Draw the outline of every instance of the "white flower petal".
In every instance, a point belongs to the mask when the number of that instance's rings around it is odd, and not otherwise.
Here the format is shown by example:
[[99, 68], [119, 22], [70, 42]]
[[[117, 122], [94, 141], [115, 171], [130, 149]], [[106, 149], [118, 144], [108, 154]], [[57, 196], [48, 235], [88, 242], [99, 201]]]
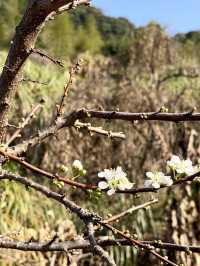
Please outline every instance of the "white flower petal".
[[198, 172], [199, 170], [197, 166], [189, 166], [191, 167], [187, 167], [185, 170], [185, 174], [188, 175], [192, 175]]
[[154, 177], [154, 173], [150, 172], [146, 172], [146, 176], [151, 179]]
[[107, 189], [109, 185], [108, 184], [107, 182], [103, 181], [102, 181], [98, 183], [98, 187], [101, 189]]
[[175, 155], [172, 155], [171, 160], [173, 163], [180, 163], [181, 160], [179, 156]]
[[123, 172], [122, 167], [121, 166], [117, 166], [116, 171]]
[[170, 176], [165, 176], [161, 179], [163, 180], [160, 180], [160, 184], [166, 186], [171, 186], [173, 183], [173, 181]]
[[83, 166], [81, 162], [82, 161], [76, 160], [75, 159], [72, 165], [72, 167], [79, 170], [83, 170]]
[[159, 183], [154, 181], [153, 183], [152, 181], [152, 187], [156, 189], [160, 188], [160, 184]]
[[148, 187], [146, 188], [151, 187], [152, 187], [152, 185], [153, 181], [151, 180], [146, 180], [144, 183], [144, 187]]
[[134, 184], [130, 182], [129, 182], [125, 185], [125, 189], [131, 189], [132, 188]]
[[192, 162], [190, 159], [188, 159], [184, 161], [187, 166], [192, 166], [193, 163]]
[[104, 178], [105, 176], [105, 172], [99, 172], [98, 175], [99, 178]]
[[115, 193], [115, 189], [111, 188], [113, 189], [108, 190], [107, 193], [109, 196], [113, 195]]
[[160, 180], [165, 177], [165, 174], [162, 172], [157, 172], [157, 177], [158, 175]]
[[181, 168], [177, 168], [175, 169], [178, 174], [184, 174], [185, 173], [185, 169]]
[[172, 155], [171, 159], [168, 161], [167, 160], [167, 165], [171, 168], [176, 168], [177, 165], [181, 163], [181, 159], [177, 156], [176, 155]]

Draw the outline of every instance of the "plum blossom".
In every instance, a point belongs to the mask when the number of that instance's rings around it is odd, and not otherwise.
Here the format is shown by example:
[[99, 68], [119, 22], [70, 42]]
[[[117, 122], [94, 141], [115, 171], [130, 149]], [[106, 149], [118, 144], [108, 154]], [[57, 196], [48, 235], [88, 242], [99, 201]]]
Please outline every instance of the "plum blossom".
[[74, 160], [73, 164], [72, 165], [72, 170], [74, 175], [77, 176], [82, 176], [86, 175], [86, 171], [87, 172], [84, 168], [82, 162], [79, 160]]
[[147, 172], [146, 175], [148, 179], [148, 180], [145, 181], [144, 186], [147, 187], [151, 187], [156, 189], [160, 188], [161, 185], [166, 186], [170, 186], [174, 183], [173, 182], [170, 176], [166, 176], [163, 172]]
[[83, 166], [81, 161], [77, 160], [73, 160], [75, 161], [73, 162], [72, 167], [80, 171], [84, 170], [83, 169]]
[[172, 155], [171, 159], [168, 162], [167, 160], [167, 164], [169, 167], [170, 168], [178, 174], [182, 174], [191, 175], [198, 171], [197, 167], [195, 167], [192, 165], [192, 161], [190, 159], [184, 160], [182, 160], [178, 157], [180, 156]]
[[104, 169], [104, 171], [98, 173], [98, 177], [100, 178], [104, 178], [106, 180], [104, 181], [100, 181], [98, 184], [99, 189], [104, 190], [104, 189], [108, 189], [107, 194], [110, 196], [114, 194], [118, 189], [121, 190], [131, 189], [133, 185], [134, 184], [128, 181], [127, 175], [122, 169], [119, 165], [116, 169]]

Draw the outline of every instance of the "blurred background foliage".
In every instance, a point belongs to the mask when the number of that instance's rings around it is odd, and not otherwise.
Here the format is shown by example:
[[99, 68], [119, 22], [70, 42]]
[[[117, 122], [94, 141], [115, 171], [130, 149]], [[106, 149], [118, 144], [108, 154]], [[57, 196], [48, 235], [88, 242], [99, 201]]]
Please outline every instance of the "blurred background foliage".
[[[46, 84], [40, 84], [24, 81], [17, 92], [10, 117], [10, 123], [16, 125], [29, 114], [32, 108], [42, 100], [43, 108], [23, 131], [21, 138], [15, 139], [15, 144], [35, 133], [40, 129], [51, 124], [58, 103], [63, 91], [63, 85], [68, 78], [68, 68], [79, 58], [83, 58], [84, 62], [79, 75], [75, 79], [66, 103], [66, 111], [84, 107], [89, 108], [136, 112], [157, 111], [164, 106], [171, 111], [191, 111], [195, 107], [199, 110], [200, 83], [199, 72], [200, 63], [199, 46], [199, 32], [169, 36], [161, 26], [154, 22], [142, 28], [137, 28], [126, 19], [106, 17], [100, 10], [93, 8], [80, 8], [57, 17], [53, 21], [49, 21], [40, 36], [36, 46], [65, 61], [64, 70], [35, 55], [30, 58], [24, 69], [24, 78], [38, 81]], [[200, 155], [199, 124], [185, 123], [172, 124], [143, 122], [133, 123], [102, 121], [93, 121], [93, 125], [102, 127], [108, 130], [124, 132], [128, 138], [124, 141], [114, 140], [71, 128], [62, 130], [57, 136], [32, 149], [25, 155], [28, 160], [42, 168], [56, 173], [60, 164], [70, 166], [75, 159], [81, 160], [88, 172], [87, 176], [78, 180], [82, 182], [97, 183], [97, 172], [103, 169], [120, 165], [127, 171], [129, 179], [137, 185], [143, 185], [145, 172], [149, 170], [165, 170], [166, 161], [172, 153], [185, 157], [190, 157], [196, 164]], [[97, 212], [104, 217], [114, 214], [155, 197], [159, 197], [159, 205], [132, 214], [116, 225], [123, 230], [129, 229], [130, 233], [137, 234], [140, 239], [160, 239], [182, 244], [199, 243], [200, 230], [198, 221], [199, 205], [199, 185], [194, 183], [192, 187], [177, 188], [175, 193], [164, 190], [155, 195], [146, 195], [141, 197], [118, 195], [113, 197], [75, 190], [68, 187], [64, 188], [66, 195], [84, 207]], [[37, 193], [12, 182], [0, 182], [0, 236], [27, 241], [34, 240], [50, 240], [56, 232], [61, 240], [75, 239], [82, 230], [82, 223], [61, 207]], [[82, 253], [72, 254], [70, 258], [64, 254], [41, 254], [33, 252], [28, 253], [0, 250], [0, 266], [29, 265], [104, 265], [97, 259], [85, 258]], [[23, 12], [26, 1], [17, 0], [0, 1], [0, 67], [4, 64], [6, 55], [15, 27]], [[122, 248], [117, 247], [108, 249], [118, 265], [127, 266], [138, 265], [161, 265], [154, 258], [142, 252], [138, 255], [134, 247]], [[164, 252], [171, 258], [188, 265], [199, 265], [199, 256], [192, 256]], [[40, 182], [58, 189], [55, 185], [51, 184], [42, 176], [35, 176], [14, 164], [7, 164], [7, 169], [27, 175]], [[97, 235], [104, 235], [108, 233], [100, 230]], [[13, 133], [14, 129], [11, 128], [8, 137]]]

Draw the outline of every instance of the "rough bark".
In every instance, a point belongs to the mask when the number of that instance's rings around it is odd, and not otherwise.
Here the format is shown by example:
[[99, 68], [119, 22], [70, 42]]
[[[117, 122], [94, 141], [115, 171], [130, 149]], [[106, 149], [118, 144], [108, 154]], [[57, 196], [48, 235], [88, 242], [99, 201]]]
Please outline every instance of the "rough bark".
[[[15, 92], [19, 85], [20, 81], [22, 78], [22, 72], [24, 64], [27, 59], [32, 52], [36, 42], [38, 35], [43, 27], [45, 22], [49, 15], [59, 12], [59, 8], [65, 7], [65, 10], [69, 9], [73, 7], [74, 1], [66, 0], [29, 0], [26, 10], [19, 25], [16, 28], [15, 34], [11, 43], [9, 51], [4, 68], [0, 77], [0, 142], [2, 142], [5, 134], [5, 128], [7, 123], [8, 115], [9, 110], [12, 104], [12, 99], [14, 96]], [[76, 3], [76, 5], [87, 4], [89, 3], [89, 0], [81, 0]]]
[[11, 101], [22, 77], [23, 66], [26, 60], [30, 54], [40, 31], [41, 30], [47, 14], [44, 10], [40, 10], [37, 4], [32, 3], [30, 0], [28, 6], [20, 23], [16, 28], [15, 35], [11, 43], [10, 48], [2, 74], [0, 78], [0, 137], [1, 143], [5, 132], [5, 127], [7, 123], [7, 119], [9, 108], [11, 107], [12, 101]]

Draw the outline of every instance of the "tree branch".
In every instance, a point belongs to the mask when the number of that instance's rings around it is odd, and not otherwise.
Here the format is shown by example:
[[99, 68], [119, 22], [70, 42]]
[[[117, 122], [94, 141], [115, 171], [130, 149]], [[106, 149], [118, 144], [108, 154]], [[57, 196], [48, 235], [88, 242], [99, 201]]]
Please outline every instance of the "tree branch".
[[[34, 49], [35, 44], [39, 34], [44, 26], [47, 19], [52, 13], [57, 11], [64, 6], [68, 9], [74, 8], [74, 0], [59, 0], [55, 1], [45, 0], [29, 0], [27, 6], [26, 10], [20, 23], [16, 28], [16, 32], [11, 44], [4, 68], [0, 77], [0, 142], [3, 142], [4, 137], [6, 129], [5, 125], [7, 124], [8, 117], [8, 113], [10, 109], [15, 92], [19, 85], [22, 79], [22, 73], [23, 67], [27, 59], [30, 55]], [[76, 6], [88, 4], [90, 0], [80, 0], [76, 2]]]
[[106, 223], [111, 223], [120, 219], [132, 213], [141, 209], [143, 209], [158, 202], [158, 199], [154, 199], [150, 201], [140, 205], [136, 206], [134, 206], [116, 215], [115, 215], [110, 218], [104, 220], [103, 222]]
[[29, 124], [30, 120], [34, 117], [35, 113], [37, 113], [40, 109], [42, 106], [43, 105], [39, 104], [37, 105], [33, 108], [31, 112], [27, 117], [27, 118], [23, 120], [23, 121], [19, 127], [10, 138], [7, 142], [6, 145], [8, 146], [17, 138], [24, 127], [25, 127]]
[[112, 139], [124, 139], [122, 140], [126, 139], [126, 138], [125, 134], [121, 132], [117, 132], [107, 131], [101, 128], [102, 127], [95, 127], [90, 125], [92, 124], [88, 123], [84, 123], [77, 121], [76, 121], [74, 126], [79, 129], [86, 129], [90, 134], [95, 133], [101, 135], [106, 136]]
[[92, 110], [80, 109], [67, 114], [63, 117], [59, 117], [56, 122], [51, 126], [41, 131], [35, 136], [29, 138], [23, 142], [13, 147], [13, 151], [16, 155], [20, 155], [22, 153], [27, 151], [28, 147], [33, 147], [43, 141], [50, 136], [54, 135], [61, 129], [65, 127], [71, 127], [75, 125], [76, 120], [83, 119], [88, 119], [95, 118], [93, 119], [116, 120], [120, 120], [133, 122], [136, 121], [167, 121], [176, 122], [187, 121], [189, 122], [200, 121], [200, 113], [193, 113], [193, 111], [182, 113], [163, 113], [159, 111], [158, 112], [136, 113], [121, 112], [109, 111], [96, 111]]
[[74, 181], [69, 178], [58, 176], [57, 174], [53, 174], [48, 172], [33, 165], [20, 158], [5, 151], [1, 149], [0, 150], [0, 155], [4, 156], [5, 158], [9, 158], [9, 159], [18, 163], [26, 169], [28, 169], [33, 172], [43, 176], [47, 177], [53, 181], [55, 179], [68, 185], [79, 188], [84, 189], [82, 190], [88, 189], [90, 190], [98, 188], [96, 186], [79, 183]]
[[92, 223], [90, 222], [86, 224], [87, 228], [87, 231], [91, 248], [93, 251], [95, 253], [100, 256], [103, 260], [104, 261], [106, 262], [108, 266], [116, 266], [116, 265], [113, 259], [111, 258], [110, 258], [109, 254], [105, 251], [104, 251], [102, 247], [97, 244], [94, 234], [95, 234], [94, 227]]
[[[0, 249], [12, 249], [24, 251], [28, 251], [49, 252], [58, 252], [74, 250], [87, 250], [91, 248], [89, 240], [78, 240], [59, 242], [55, 242], [48, 245], [50, 241], [44, 242], [27, 242], [0, 238]], [[154, 246], [156, 248], [176, 251], [185, 252], [200, 253], [200, 246], [186, 245], [180, 245], [172, 243], [166, 243], [159, 240], [155, 240], [153, 241], [141, 241], [141, 243], [148, 245]], [[128, 240], [120, 239], [115, 239], [111, 238], [107, 237], [101, 237], [96, 239], [98, 245], [102, 247], [119, 246], [132, 246]]]
[[[0, 155], [4, 156], [4, 157], [16, 162], [23, 166], [26, 170], [26, 168], [30, 170], [35, 173], [45, 176], [51, 179], [51, 180], [56, 179], [61, 182], [63, 182], [68, 185], [72, 186], [85, 190], [94, 190], [98, 189], [98, 186], [90, 184], [85, 184], [77, 182], [74, 181], [69, 178], [63, 177], [61, 177], [55, 174], [50, 173], [31, 164], [9, 152], [5, 149], [0, 149]], [[168, 187], [166, 186], [162, 186], [159, 188], [147, 187], [143, 187], [124, 190], [116, 190], [116, 193], [127, 194], [132, 194], [152, 192], [158, 192], [160, 189]], [[170, 187], [171, 187], [189, 182], [193, 181], [195, 178], [200, 176], [200, 172], [195, 173], [195, 174], [181, 178], [175, 181]], [[105, 192], [108, 190], [104, 190]]]
[[[175, 122], [192, 121], [190, 122], [196, 121], [200, 121], [200, 113], [193, 113], [193, 110], [188, 112], [182, 113], [165, 113], [160, 111], [156, 112], [133, 113], [127, 112], [104, 111], [85, 110], [86, 114], [78, 118], [84, 118], [88, 116], [88, 117], [101, 119], [112, 120], [120, 120], [133, 122], [134, 121], [162, 121]], [[83, 112], [81, 113], [84, 113], [84, 109]]]
[[77, 215], [81, 220], [86, 221], [91, 221], [89, 220], [96, 222], [102, 219], [97, 215], [98, 214], [92, 213], [82, 208], [66, 198], [64, 194], [60, 194], [51, 190], [45, 186], [39, 184], [25, 177], [23, 177], [19, 175], [10, 173], [6, 171], [2, 171], [0, 174], [0, 180], [8, 180], [17, 182], [22, 184], [26, 186], [26, 187], [30, 187], [44, 195], [48, 198], [50, 198], [58, 202], [64, 206], [64, 207]]

